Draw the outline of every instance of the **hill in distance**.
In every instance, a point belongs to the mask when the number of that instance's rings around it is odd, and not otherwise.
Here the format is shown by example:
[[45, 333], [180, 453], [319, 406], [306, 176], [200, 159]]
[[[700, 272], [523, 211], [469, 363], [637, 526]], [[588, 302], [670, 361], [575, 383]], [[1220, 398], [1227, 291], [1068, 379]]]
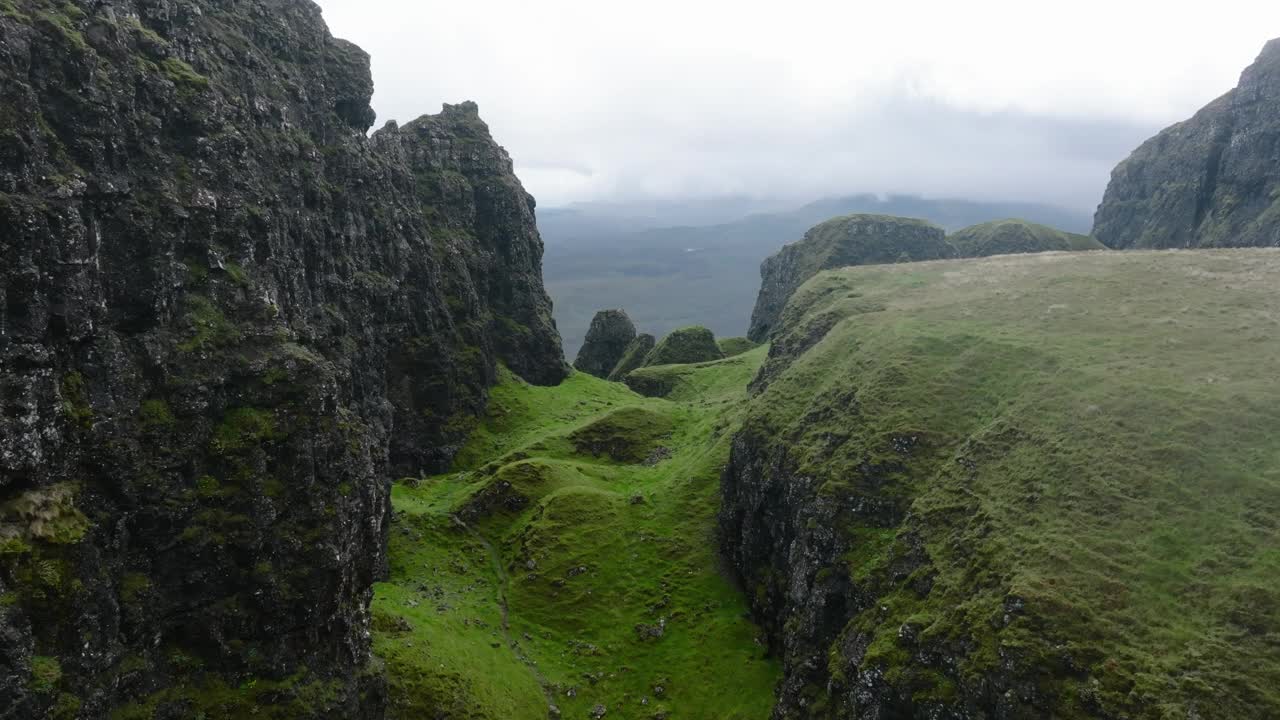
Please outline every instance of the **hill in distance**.
[[545, 240], [544, 275], [567, 356], [574, 357], [597, 310], [614, 307], [625, 307], [639, 330], [661, 337], [672, 330], [691, 325], [705, 325], [719, 337], [742, 336], [747, 331], [760, 280], [760, 264], [785, 244], [799, 239], [810, 228], [832, 217], [856, 213], [872, 213], [925, 219], [950, 231], [997, 219], [1018, 217], [1071, 232], [1089, 232], [1089, 214], [1046, 205], [927, 198], [905, 195], [883, 197], [865, 194], [823, 199], [793, 210], [753, 214], [717, 224], [636, 229], [634, 224], [607, 222], [607, 210], [539, 211], [539, 227]]
[[993, 255], [1036, 252], [1106, 250], [1106, 246], [1088, 235], [1068, 232], [1043, 225], [1016, 219], [1006, 219], [984, 223], [959, 230], [947, 236], [947, 240], [954, 247], [958, 257], [984, 257]]

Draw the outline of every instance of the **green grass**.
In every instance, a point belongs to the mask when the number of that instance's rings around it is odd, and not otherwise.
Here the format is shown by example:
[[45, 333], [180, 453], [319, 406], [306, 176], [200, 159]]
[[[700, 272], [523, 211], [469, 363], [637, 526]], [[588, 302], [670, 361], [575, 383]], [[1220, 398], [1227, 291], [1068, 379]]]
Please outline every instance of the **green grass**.
[[[854, 268], [823, 273], [802, 287], [787, 308], [783, 342], [799, 342], [809, 328], [832, 326], [807, 351], [771, 360], [745, 426], [757, 437], [786, 450], [789, 462], [820, 480], [821, 491], [853, 508], [871, 499], [898, 508], [901, 525], [879, 528], [851, 514], [845, 532], [854, 550], [835, 568], [879, 594], [869, 611], [852, 619], [848, 630], [873, 636], [867, 662], [883, 664], [890, 682], [910, 683], [944, 668], [923, 665], [898, 634], [907, 622], [919, 626], [921, 642], [959, 646], [953, 678], [976, 682], [1002, 666], [1045, 670], [1039, 690], [1055, 700], [1060, 718], [1092, 716], [1080, 704], [1083, 687], [1116, 717], [1280, 717], [1280, 400], [1280, 251], [1243, 251], [1061, 254]], [[923, 598], [887, 570], [910, 537], [922, 538], [934, 584]], [[1061, 670], [1067, 656], [1085, 679]], [[1009, 601], [1021, 602], [1023, 611], [1007, 613]]]
[[177, 86], [182, 90], [196, 92], [207, 89], [209, 82], [208, 78], [195, 71], [190, 64], [178, 58], [171, 57], [162, 61], [159, 66], [163, 73]]
[[729, 357], [743, 353], [755, 348], [758, 344], [745, 337], [733, 337], [718, 339], [717, 345], [725, 357]]
[[708, 394], [730, 393], [742, 389], [745, 383], [735, 385], [741, 378], [739, 374], [745, 366], [756, 367], [760, 362], [762, 350], [756, 350], [721, 360], [689, 365], [665, 365], [641, 368], [630, 373], [625, 379], [628, 387], [641, 394], [650, 397], [660, 397], [672, 400], [695, 400]]
[[36, 656], [31, 660], [31, 680], [30, 685], [33, 690], [39, 693], [50, 693], [56, 689], [62, 677], [62, 669], [58, 660], [52, 657]]
[[645, 366], [650, 366], [705, 362], [723, 358], [723, 354], [718, 345], [712, 332], [704, 327], [698, 326], [690, 326], [673, 331], [656, 344], [646, 357], [644, 362]]
[[1068, 232], [1047, 226], [1018, 219], [1006, 219], [988, 222], [958, 230], [947, 237], [948, 242], [954, 246], [959, 257], [983, 257], [1002, 254], [1067, 251], [1107, 250], [1104, 245], [1091, 236]]
[[673, 717], [760, 720], [769, 717], [779, 668], [756, 642], [758, 631], [745, 617], [746, 602], [721, 572], [714, 542], [719, 476], [745, 397], [745, 387], [765, 355], [763, 347], [732, 359], [693, 368], [674, 400], [646, 399], [619, 385], [576, 372], [557, 388], [530, 387], [505, 370], [493, 393], [488, 417], [458, 457], [454, 474], [399, 482], [392, 488], [396, 520], [390, 534], [391, 581], [377, 585], [374, 603], [375, 651], [386, 664], [391, 686], [391, 718], [410, 718], [443, 711], [450, 717], [542, 720], [554, 703], [566, 718], [585, 717], [597, 703], [606, 706], [610, 718], [649, 718], [666, 711]]

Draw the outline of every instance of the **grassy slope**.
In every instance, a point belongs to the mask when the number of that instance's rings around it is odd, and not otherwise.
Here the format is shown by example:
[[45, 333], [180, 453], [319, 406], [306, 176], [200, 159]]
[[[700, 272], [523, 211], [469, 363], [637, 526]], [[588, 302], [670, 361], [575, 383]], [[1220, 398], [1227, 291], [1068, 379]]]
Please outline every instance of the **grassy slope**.
[[[913, 661], [897, 635], [904, 622], [919, 625], [924, 641], [971, 638], [978, 646], [959, 663], [959, 672], [980, 677], [1005, 655], [1052, 668], [1069, 658], [1093, 680], [1064, 679], [1062, 672], [1041, 681], [1060, 696], [1064, 715], [1086, 715], [1087, 697], [1136, 717], [1280, 717], [1280, 307], [1280, 251], [1203, 252], [1053, 254], [845, 269], [821, 274], [802, 289], [787, 310], [792, 328], [830, 312], [844, 319], [781, 374], [755, 402], [748, 422], [790, 445], [792, 458], [827, 482], [823, 491], [855, 498], [861, 493], [902, 496], [911, 510], [901, 532], [920, 531], [937, 575], [932, 592], [921, 599], [901, 584], [877, 603], [885, 612], [853, 619], [852, 627], [877, 633], [869, 657], [902, 676]], [[843, 570], [858, 580], [878, 573], [894, 550], [893, 530], [850, 526], [844, 529], [860, 541]], [[909, 467], [877, 488], [860, 486], [856, 469], [864, 461]], [[1010, 618], [1005, 602], [1020, 597], [1026, 609]], [[901, 437], [918, 439], [910, 451], [892, 447]]]
[[1005, 219], [980, 224], [951, 233], [947, 239], [956, 249], [960, 257], [977, 257], [1024, 252], [1107, 250], [1106, 246], [1091, 236], [1063, 231], [1055, 228], [1019, 219]]
[[[558, 388], [532, 387], [507, 374], [494, 392], [489, 417], [461, 453], [454, 474], [395, 484], [392, 494], [397, 519], [391, 531], [391, 579], [377, 587], [374, 605], [376, 653], [386, 662], [391, 682], [392, 718], [428, 717], [443, 709], [449, 718], [545, 719], [549, 700], [568, 717], [585, 717], [597, 703], [607, 706], [609, 718], [649, 718], [664, 710], [684, 718], [764, 719], [770, 711], [778, 667], [764, 656], [740, 595], [720, 573], [714, 539], [717, 482], [747, 383], [763, 358], [763, 348], [692, 371], [670, 400], [643, 399], [620, 385], [576, 373]], [[490, 512], [476, 510], [489, 492], [506, 499], [518, 493], [528, 504], [496, 502]], [[661, 447], [671, 456], [654, 465], [632, 463]], [[509, 631], [503, 632], [503, 603], [509, 607]], [[455, 513], [468, 518], [466, 530], [451, 517]], [[646, 637], [661, 626], [662, 637]]]

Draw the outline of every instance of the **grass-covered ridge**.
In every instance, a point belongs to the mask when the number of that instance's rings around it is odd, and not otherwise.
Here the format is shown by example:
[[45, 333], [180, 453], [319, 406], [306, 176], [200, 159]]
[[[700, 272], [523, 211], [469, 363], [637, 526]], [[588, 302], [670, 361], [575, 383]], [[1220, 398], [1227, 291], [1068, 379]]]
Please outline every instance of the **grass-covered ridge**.
[[673, 399], [646, 399], [619, 385], [576, 372], [557, 388], [529, 386], [505, 371], [493, 393], [488, 416], [459, 456], [453, 474], [396, 483], [392, 491], [396, 518], [391, 531], [391, 581], [378, 585], [373, 606], [376, 654], [385, 662], [391, 685], [391, 718], [437, 717], [542, 720], [554, 704], [565, 718], [587, 718], [600, 706], [610, 718], [670, 717], [763, 720], [769, 716], [778, 669], [757, 642], [758, 630], [745, 619], [746, 602], [721, 572], [714, 539], [719, 477], [750, 381], [763, 357], [764, 348], [693, 369]]
[[[843, 634], [870, 636], [863, 662], [917, 702], [958, 697], [957, 687], [978, 688], [995, 674], [1015, 672], [1032, 679], [1026, 692], [1050, 699], [1056, 717], [1207, 718], [1280, 718], [1280, 292], [1280, 250], [1048, 254], [840, 269], [819, 274], [792, 297], [774, 348], [793, 348], [770, 359], [745, 426], [749, 435], [780, 450], [799, 474], [817, 477], [817, 491], [849, 508], [841, 530], [852, 551], [828, 568], [874, 594], [869, 607], [851, 618]], [[898, 509], [877, 516], [899, 518], [890, 528], [859, 521], [856, 510], [877, 503]], [[833, 676], [848, 668], [838, 639], [830, 650]], [[924, 548], [923, 564], [909, 558], [912, 547]]]
[[1054, 251], [1072, 251], [1105, 250], [1106, 246], [1088, 235], [1067, 232], [1051, 227], [1018, 219], [1003, 219], [979, 224], [959, 230], [947, 236], [947, 240], [956, 250], [958, 257], [983, 257], [1002, 254], [1027, 253]]

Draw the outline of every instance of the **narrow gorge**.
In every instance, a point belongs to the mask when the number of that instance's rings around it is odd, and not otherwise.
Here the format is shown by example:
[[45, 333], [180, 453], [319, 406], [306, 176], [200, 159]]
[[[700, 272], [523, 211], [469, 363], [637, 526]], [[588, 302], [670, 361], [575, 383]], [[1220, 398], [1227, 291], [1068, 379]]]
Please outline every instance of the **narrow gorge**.
[[[607, 309], [565, 333], [585, 333], [575, 364], [567, 364], [545, 284], [536, 204], [472, 101], [376, 130], [370, 56], [333, 35], [311, 0], [0, 0], [0, 720], [326, 720], [1034, 720], [1263, 720], [1280, 716], [1280, 383], [1280, 273], [1273, 109], [1280, 98], [1279, 45], [1273, 40], [1231, 93], [1147, 143], [1116, 168], [1090, 236], [982, 210], [1032, 205], [921, 201], [919, 207], [949, 208], [954, 224], [860, 212], [796, 224], [818, 209], [674, 235], [725, 242], [726, 227], [773, 235], [747, 337], [719, 337], [692, 312], [651, 325], [643, 308]], [[918, 207], [869, 195], [858, 206]], [[701, 250], [669, 239], [681, 259]]]

